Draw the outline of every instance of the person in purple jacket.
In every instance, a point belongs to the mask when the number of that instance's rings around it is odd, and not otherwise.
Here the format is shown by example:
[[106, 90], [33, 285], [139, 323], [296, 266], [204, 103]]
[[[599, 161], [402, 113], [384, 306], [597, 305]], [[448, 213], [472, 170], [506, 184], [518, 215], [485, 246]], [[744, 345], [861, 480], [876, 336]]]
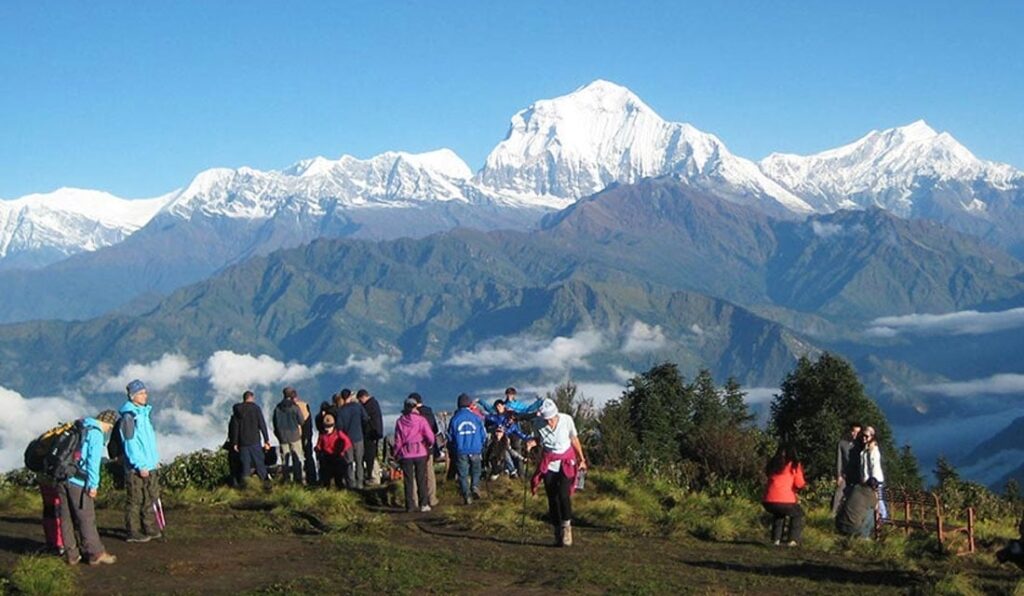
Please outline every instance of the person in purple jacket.
[[415, 481], [415, 493], [419, 500], [418, 511], [427, 512], [431, 510], [426, 483], [426, 468], [429, 451], [435, 440], [435, 435], [425, 417], [420, 414], [417, 407], [419, 403], [412, 397], [405, 401], [402, 415], [397, 419], [395, 427], [395, 456], [402, 468], [404, 478], [406, 510], [410, 512], [417, 510], [414, 494], [413, 482]]

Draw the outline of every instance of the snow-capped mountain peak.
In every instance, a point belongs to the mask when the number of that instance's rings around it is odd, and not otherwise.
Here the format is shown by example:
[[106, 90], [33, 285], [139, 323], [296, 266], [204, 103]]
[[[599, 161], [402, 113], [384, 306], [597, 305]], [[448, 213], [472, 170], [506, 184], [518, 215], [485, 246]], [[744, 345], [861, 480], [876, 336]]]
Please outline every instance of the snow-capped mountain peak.
[[102, 191], [63, 187], [51, 192], [32, 194], [8, 201], [0, 201], [0, 259], [4, 260], [2, 267], [38, 267], [82, 251], [90, 251], [119, 242], [146, 224], [172, 196], [168, 195], [151, 199], [123, 199]]
[[902, 216], [908, 216], [913, 210], [912, 194], [919, 180], [982, 182], [996, 189], [1007, 189], [1012, 181], [1021, 177], [1021, 173], [1010, 166], [979, 159], [947, 132], [938, 132], [921, 119], [908, 125], [880, 131], [874, 131], [847, 145], [808, 156], [773, 153], [759, 163], [763, 172], [812, 204], [818, 211], [875, 206], [889, 209]]
[[613, 182], [630, 183], [644, 177], [674, 174], [698, 186], [719, 191], [722, 196], [742, 202], [776, 202], [785, 210], [803, 212], [812, 210], [804, 202], [762, 174], [755, 164], [733, 155], [718, 138], [687, 124], [667, 122], [628, 88], [604, 80], [597, 80], [561, 97], [537, 101], [512, 116], [508, 133], [488, 156], [484, 167], [475, 178], [476, 183], [497, 193], [518, 197], [522, 202], [560, 208], [572, 203], [577, 198], [597, 192]]
[[452, 150], [442, 149], [425, 153], [387, 152], [365, 160], [345, 154], [335, 161], [321, 156], [300, 161], [281, 171], [263, 171], [245, 167], [236, 169], [218, 168], [207, 170], [196, 176], [184, 191], [167, 206], [165, 211], [175, 216], [187, 219], [197, 212], [210, 216], [221, 216], [233, 218], [265, 219], [285, 211], [321, 214], [338, 206], [350, 208], [407, 206], [434, 201], [467, 201], [462, 186], [471, 176], [471, 169]]

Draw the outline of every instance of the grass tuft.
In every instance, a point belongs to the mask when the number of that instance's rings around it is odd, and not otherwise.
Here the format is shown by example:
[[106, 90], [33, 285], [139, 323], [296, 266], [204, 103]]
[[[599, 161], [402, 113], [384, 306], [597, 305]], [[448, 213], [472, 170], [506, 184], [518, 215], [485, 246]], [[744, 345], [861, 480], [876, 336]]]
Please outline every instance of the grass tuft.
[[19, 558], [15, 564], [10, 575], [10, 583], [16, 592], [28, 595], [46, 595], [59, 596], [75, 594], [79, 593], [74, 571], [64, 563], [62, 559], [56, 557], [31, 555]]

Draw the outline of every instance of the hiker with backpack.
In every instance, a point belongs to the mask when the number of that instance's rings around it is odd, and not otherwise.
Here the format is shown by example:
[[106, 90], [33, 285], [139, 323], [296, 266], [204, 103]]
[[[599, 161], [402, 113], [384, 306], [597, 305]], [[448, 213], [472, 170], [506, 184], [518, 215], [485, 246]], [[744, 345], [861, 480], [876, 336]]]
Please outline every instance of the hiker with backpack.
[[158, 514], [162, 517], [159, 503], [160, 487], [157, 469], [159, 461], [155, 431], [151, 419], [152, 406], [148, 404], [148, 391], [141, 380], [135, 379], [126, 386], [127, 400], [119, 410], [120, 418], [118, 422], [117, 438], [123, 452], [127, 498], [126, 509], [127, 542], [143, 543], [162, 536], [162, 529], [158, 519]]
[[453, 448], [461, 496], [465, 505], [470, 505], [474, 498], [481, 498], [478, 487], [482, 469], [481, 454], [487, 437], [483, 421], [471, 408], [474, 400], [467, 394], [463, 393], [458, 396], [457, 401], [458, 409], [449, 422], [448, 429], [448, 437]]
[[804, 512], [799, 503], [797, 492], [806, 486], [802, 465], [792, 447], [780, 445], [775, 454], [766, 466], [767, 484], [762, 500], [763, 508], [773, 516], [771, 537], [774, 545], [779, 547], [783, 542], [784, 527], [787, 519], [789, 522], [788, 546], [794, 547], [800, 544], [804, 522]]
[[304, 421], [302, 412], [296, 401], [298, 397], [297, 391], [291, 387], [285, 387], [282, 392], [282, 399], [275, 408], [272, 416], [274, 433], [279, 443], [284, 481], [290, 480], [298, 484], [302, 484], [304, 457], [302, 439], [302, 426]]
[[229, 440], [232, 452], [237, 454], [240, 460], [236, 483], [239, 488], [244, 488], [254, 469], [265, 486], [269, 486], [269, 477], [265, 462], [265, 452], [271, 449], [269, 434], [261, 408], [255, 401], [255, 394], [248, 390], [243, 393], [243, 402], [233, 406], [230, 427], [231, 435]]
[[418, 411], [419, 402], [412, 398], [407, 398], [404, 404], [402, 415], [396, 421], [394, 437], [395, 443], [394, 456], [400, 464], [403, 473], [405, 490], [405, 507], [408, 512], [418, 511], [427, 512], [431, 510], [427, 488], [426, 467], [430, 451], [435, 441], [435, 436], [427, 420]]
[[104, 410], [94, 418], [86, 417], [70, 430], [63, 451], [57, 450], [58, 460], [64, 460], [49, 467], [48, 474], [58, 480], [57, 486], [62, 505], [60, 511], [62, 538], [65, 549], [65, 560], [70, 565], [78, 564], [86, 556], [89, 565], [111, 564], [116, 562], [116, 557], [108, 553], [98, 533], [95, 514], [95, 501], [100, 483], [101, 461], [104, 455], [106, 439], [113, 429], [118, 417], [114, 410]]
[[374, 485], [379, 484], [380, 476], [377, 470], [377, 464], [380, 439], [384, 437], [384, 431], [382, 411], [379, 402], [365, 389], [359, 389], [356, 394], [357, 399], [363, 407], [367, 416], [363, 424], [364, 442], [364, 455], [360, 465], [364, 466], [364, 479], [366, 484]]
[[516, 421], [514, 413], [506, 409], [503, 400], [496, 400], [492, 406], [495, 413], [484, 416], [485, 427], [490, 431], [491, 435], [486, 451], [487, 455], [486, 459], [490, 473], [490, 480], [496, 480], [503, 471], [513, 477], [518, 476], [518, 467], [515, 459], [522, 460], [521, 455], [512, 448], [512, 439], [516, 438], [522, 441], [527, 441], [530, 437], [524, 433]]
[[342, 389], [341, 396], [343, 401], [336, 414], [335, 421], [337, 428], [346, 434], [352, 443], [352, 448], [346, 452], [347, 479], [346, 484], [347, 488], [361, 490], [364, 485], [364, 471], [363, 467], [364, 443], [363, 425], [369, 419], [366, 411], [349, 389]]
[[571, 546], [573, 542], [571, 522], [572, 516], [571, 498], [579, 485], [578, 479], [588, 468], [574, 420], [569, 414], [559, 412], [554, 400], [545, 399], [537, 412], [542, 422], [536, 425], [535, 436], [526, 443], [528, 451], [538, 444], [542, 447], [541, 459], [531, 481], [531, 494], [536, 495], [539, 485], [543, 482], [549, 505], [549, 518], [553, 526], [555, 546]]

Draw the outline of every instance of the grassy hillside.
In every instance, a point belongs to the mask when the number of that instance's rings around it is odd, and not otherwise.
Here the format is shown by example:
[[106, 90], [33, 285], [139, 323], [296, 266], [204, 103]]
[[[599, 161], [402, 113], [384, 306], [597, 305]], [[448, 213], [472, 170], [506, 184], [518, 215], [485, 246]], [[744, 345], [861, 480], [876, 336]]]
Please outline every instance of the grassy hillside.
[[1009, 522], [985, 521], [980, 526], [980, 553], [969, 557], [940, 556], [927, 536], [888, 535], [881, 542], [849, 541], [836, 537], [820, 498], [813, 493], [803, 503], [811, 509], [803, 548], [777, 548], [766, 544], [767, 525], [759, 504], [742, 497], [688, 493], [662, 483], [638, 483], [623, 472], [595, 470], [575, 500], [577, 545], [568, 549], [551, 548], [543, 497], [523, 499], [523, 484], [506, 479], [483, 485], [485, 498], [468, 507], [460, 505], [451, 482], [441, 484], [442, 506], [427, 514], [406, 514], [393, 507], [400, 485], [368, 492], [365, 501], [348, 492], [277, 486], [271, 492], [186, 489], [164, 495], [169, 523], [166, 540], [142, 545], [123, 544], [119, 494], [107, 493], [98, 517], [108, 549], [119, 557], [118, 565], [107, 568], [53, 566], [29, 553], [42, 546], [34, 496], [9, 487], [0, 494], [0, 568], [8, 589], [68, 580], [81, 593], [134, 593], [142, 581], [150, 593], [463, 593], [488, 593], [511, 590], [522, 593], [719, 594], [746, 593], [823, 593], [853, 589], [864, 594], [1003, 594], [1014, 592], [1019, 576], [1015, 568], [1000, 567], [990, 553], [1013, 533]]

